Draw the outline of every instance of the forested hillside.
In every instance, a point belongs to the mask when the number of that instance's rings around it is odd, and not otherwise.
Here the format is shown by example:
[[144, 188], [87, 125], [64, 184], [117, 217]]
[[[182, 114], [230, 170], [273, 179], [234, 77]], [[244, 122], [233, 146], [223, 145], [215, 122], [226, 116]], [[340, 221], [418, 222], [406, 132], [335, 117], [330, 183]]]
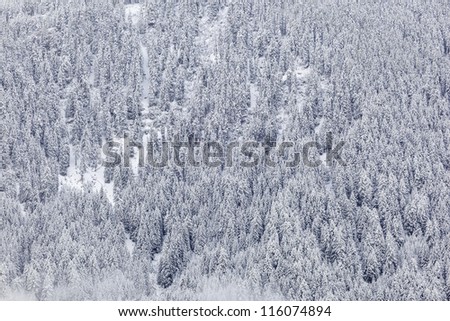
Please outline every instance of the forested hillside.
[[[0, 244], [0, 298], [46, 300], [179, 300], [199, 299], [370, 300], [450, 300], [450, 1], [414, 1], [213, 0], [177, 1], [173, 0], [109, 1], [0, 1], [0, 101], [1, 127]], [[124, 134], [143, 144], [153, 140], [159, 149], [176, 135], [224, 144], [235, 141], [290, 142], [299, 147], [310, 141], [325, 142], [327, 133], [332, 133], [334, 142], [344, 141], [342, 153], [346, 166], [340, 163], [290, 167], [280, 161], [273, 166], [201, 166], [137, 166], [138, 150], [134, 147], [130, 166], [105, 167], [104, 143], [123, 140]], [[311, 157], [323, 159], [324, 151], [316, 150]]]

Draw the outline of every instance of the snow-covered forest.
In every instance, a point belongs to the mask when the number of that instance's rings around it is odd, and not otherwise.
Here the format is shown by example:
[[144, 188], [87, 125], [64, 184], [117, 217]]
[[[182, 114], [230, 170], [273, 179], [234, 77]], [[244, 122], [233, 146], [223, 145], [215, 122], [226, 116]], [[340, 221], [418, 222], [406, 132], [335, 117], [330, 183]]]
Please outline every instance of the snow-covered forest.
[[[144, 0], [138, 1], [0, 0], [0, 113], [1, 117], [0, 252], [0, 298], [8, 300], [243, 300], [450, 300], [450, 2], [446, 0], [427, 1], [293, 0]], [[127, 134], [136, 142], [166, 141], [177, 135], [227, 143], [233, 141], [290, 141], [300, 145], [312, 141], [323, 142], [330, 131], [336, 141], [345, 141], [342, 156], [347, 166], [324, 163], [318, 167], [257, 164], [253, 167], [231, 166], [137, 166], [137, 148], [132, 155], [131, 166], [104, 167], [103, 145]]]

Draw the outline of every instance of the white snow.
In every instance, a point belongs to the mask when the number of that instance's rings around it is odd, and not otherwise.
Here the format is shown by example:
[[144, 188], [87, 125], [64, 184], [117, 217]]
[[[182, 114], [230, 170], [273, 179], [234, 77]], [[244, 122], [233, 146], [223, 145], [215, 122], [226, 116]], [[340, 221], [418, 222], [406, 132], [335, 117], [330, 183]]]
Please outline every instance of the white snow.
[[250, 104], [251, 112], [257, 112], [257, 100], [259, 96], [259, 92], [256, 85], [254, 84], [250, 84]]
[[129, 163], [130, 161], [130, 168], [131, 168], [134, 175], [138, 175], [140, 153], [143, 153], [144, 161], [145, 161], [145, 144], [144, 147], [140, 152], [138, 148], [133, 147], [134, 153], [133, 157], [130, 156]]
[[130, 256], [132, 256], [135, 247], [135, 243], [130, 239], [130, 237], [129, 233], [125, 233], [126, 235], [125, 246]]
[[19, 209], [19, 212], [22, 217], [26, 217], [27, 215], [26, 211], [25, 210], [24, 204], [23, 203], [19, 203], [18, 205]]
[[[151, 278], [154, 284], [157, 284], [157, 279], [158, 271], [160, 263], [162, 257], [162, 253], [158, 253], [154, 255], [153, 259], [150, 263], [150, 271], [151, 271], [148, 277]], [[156, 297], [160, 297], [162, 290], [162, 288], [158, 286], [154, 288], [155, 296]]]
[[148, 62], [149, 58], [148, 57], [148, 51], [146, 46], [144, 46], [140, 41], [139, 45], [142, 59], [142, 66], [144, 77], [142, 81], [142, 98], [141, 103], [143, 110], [142, 114], [147, 114], [149, 113], [148, 109], [149, 105], [149, 92], [150, 74]]
[[139, 22], [141, 14], [142, 7], [141, 4], [137, 3], [135, 4], [131, 4], [125, 5], [125, 17], [127, 21], [131, 20], [131, 23], [135, 25], [136, 24]]
[[319, 157], [322, 162], [322, 164], [326, 164], [326, 152], [323, 153], [319, 156], [321, 157]]
[[96, 191], [100, 191], [103, 187], [103, 189], [110, 202], [113, 203], [113, 183], [106, 184], [104, 180], [104, 166], [99, 166], [95, 169], [87, 168], [85, 175], [81, 175], [79, 168], [80, 165], [75, 148], [71, 145], [70, 148], [70, 165], [67, 171], [67, 175], [65, 176], [59, 175], [59, 181], [62, 186], [66, 186], [71, 188], [75, 188], [81, 190], [86, 190], [86, 188], [91, 188]]
[[295, 71], [295, 74], [297, 78], [301, 79], [305, 79], [311, 72], [311, 68], [305, 66], [301, 64], [299, 64]]
[[[141, 105], [142, 123], [144, 124], [143, 133], [144, 131], [143, 140], [143, 145], [146, 149], [146, 144], [149, 138], [149, 134], [151, 130], [155, 130], [154, 125], [155, 122], [151, 119], [149, 119], [150, 111], [150, 76], [149, 59], [148, 48], [145, 44], [145, 39], [141, 38], [139, 41], [139, 49], [141, 57], [141, 65], [143, 74], [143, 78], [141, 82], [142, 93], [141, 96]], [[132, 24], [137, 24], [142, 18], [142, 4], [130, 4], [125, 6], [125, 15], [126, 19], [131, 19]], [[130, 159], [134, 174], [138, 174], [138, 152], [135, 157]], [[160, 132], [157, 132], [160, 136]]]
[[35, 301], [37, 300], [35, 295], [30, 291], [22, 290], [10, 289], [6, 289], [4, 296], [0, 299], [3, 301]]

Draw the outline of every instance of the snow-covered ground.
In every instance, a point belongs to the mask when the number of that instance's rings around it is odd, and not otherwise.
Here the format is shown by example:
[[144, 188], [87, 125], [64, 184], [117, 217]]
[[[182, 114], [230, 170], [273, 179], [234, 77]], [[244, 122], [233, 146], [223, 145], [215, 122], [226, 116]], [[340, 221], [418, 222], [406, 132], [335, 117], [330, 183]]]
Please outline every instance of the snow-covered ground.
[[80, 162], [74, 147], [70, 145], [70, 164], [65, 177], [60, 174], [59, 181], [62, 186], [66, 186], [71, 188], [75, 188], [81, 190], [85, 190], [91, 188], [96, 191], [103, 190], [111, 203], [113, 203], [113, 183], [106, 184], [104, 180], [104, 167], [100, 165], [96, 169], [87, 168], [86, 172], [82, 175], [79, 170]]
[[295, 76], [299, 79], [306, 79], [306, 77], [310, 75], [312, 71], [311, 68], [305, 66], [299, 63], [295, 71]]
[[137, 24], [139, 21], [141, 13], [142, 8], [141, 4], [137, 3], [135, 4], [131, 4], [125, 5], [125, 17], [127, 21], [131, 21], [132, 24]]
[[148, 55], [148, 51], [147, 47], [142, 44], [140, 41], [139, 46], [142, 59], [142, 67], [144, 78], [142, 81], [142, 98], [141, 102], [142, 108], [142, 114], [147, 116], [149, 112], [148, 107], [149, 109], [149, 88], [150, 80], [149, 82], [150, 77], [149, 64], [148, 66], [149, 60]]
[[254, 84], [250, 84], [250, 106], [251, 112], [257, 112], [257, 102], [259, 95], [259, 93], [256, 85]]
[[135, 244], [130, 238], [130, 237], [129, 233], [126, 233], [125, 246], [130, 256], [130, 258], [133, 254], [134, 248], [135, 248]]

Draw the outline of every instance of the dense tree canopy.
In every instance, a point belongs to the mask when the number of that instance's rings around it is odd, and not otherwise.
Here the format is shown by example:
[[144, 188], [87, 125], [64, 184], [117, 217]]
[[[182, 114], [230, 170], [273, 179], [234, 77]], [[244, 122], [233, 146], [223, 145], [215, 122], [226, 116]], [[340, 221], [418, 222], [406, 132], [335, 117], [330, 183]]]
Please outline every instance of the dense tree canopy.
[[[23, 294], [38, 300], [162, 299], [223, 298], [313, 300], [450, 300], [450, 6], [448, 1], [290, 1], [166, 0], [112, 1], [6, 1], [0, 7], [0, 94], [3, 190], [0, 194], [0, 297], [13, 298]], [[175, 134], [225, 142], [248, 140], [302, 143], [325, 140], [329, 131], [336, 141], [344, 141], [343, 156], [347, 166], [323, 164], [313, 168], [301, 163], [293, 169], [278, 161], [274, 167], [260, 165], [249, 168], [239, 166], [187, 167], [120, 166], [104, 168], [103, 143], [127, 134], [136, 142], [159, 141], [158, 149]], [[131, 162], [136, 165], [140, 151], [133, 147]], [[316, 159], [324, 153], [315, 149]]]

